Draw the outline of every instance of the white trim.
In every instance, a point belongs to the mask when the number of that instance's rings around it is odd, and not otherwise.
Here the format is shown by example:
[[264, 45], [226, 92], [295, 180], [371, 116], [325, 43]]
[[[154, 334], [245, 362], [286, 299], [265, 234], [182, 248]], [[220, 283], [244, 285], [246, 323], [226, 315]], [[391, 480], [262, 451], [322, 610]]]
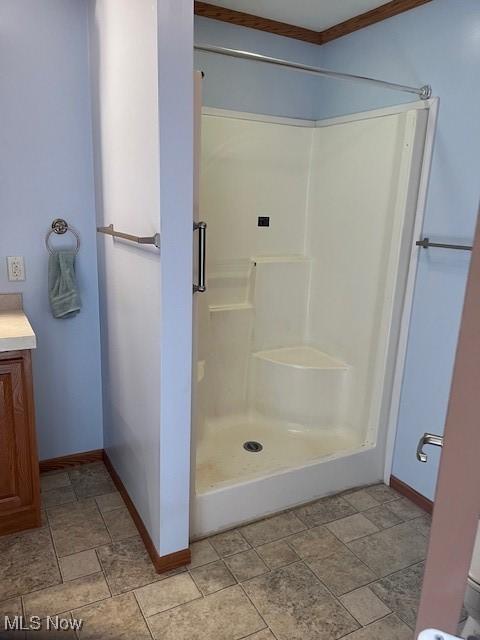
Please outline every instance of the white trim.
[[202, 115], [207, 116], [223, 117], [262, 122], [266, 123], [287, 125], [300, 127], [315, 128], [316, 124], [316, 121], [312, 120], [292, 118], [260, 114], [208, 107], [203, 107], [202, 111]]
[[[402, 387], [413, 304], [414, 291], [419, 258], [419, 249], [413, 241], [412, 243], [402, 315], [392, 389], [391, 400], [386, 437], [384, 479], [385, 483], [389, 484], [393, 463], [394, 447], [399, 415], [401, 391]], [[420, 238], [424, 220], [429, 181], [432, 162], [439, 103], [439, 98], [434, 98], [425, 102], [429, 108], [422, 165], [413, 232], [413, 240]]]
[[322, 119], [315, 122], [315, 127], [324, 127], [356, 121], [382, 117], [391, 115], [395, 115], [415, 109], [418, 110], [427, 109], [431, 109], [436, 102], [438, 102], [438, 98], [433, 98], [423, 101], [416, 101], [379, 109], [359, 112], [343, 116]]

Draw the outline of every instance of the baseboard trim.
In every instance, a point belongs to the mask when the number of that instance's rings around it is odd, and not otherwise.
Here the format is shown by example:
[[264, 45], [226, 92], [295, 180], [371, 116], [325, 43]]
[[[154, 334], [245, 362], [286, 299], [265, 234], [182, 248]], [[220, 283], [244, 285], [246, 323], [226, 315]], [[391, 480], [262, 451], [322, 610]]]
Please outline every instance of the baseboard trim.
[[40, 472], [43, 473], [50, 471], [55, 471], [70, 468], [74, 466], [90, 463], [103, 460], [103, 449], [96, 450], [73, 454], [55, 458], [43, 460], [39, 461]]
[[191, 559], [191, 553], [189, 548], [163, 556], [159, 555], [143, 522], [122, 481], [111, 462], [106, 452], [103, 452], [103, 461], [110, 474], [115, 485], [122, 497], [143, 541], [147, 551], [157, 572], [162, 573], [175, 569], [190, 563]]
[[419, 507], [428, 513], [432, 513], [434, 503], [430, 500], [402, 481], [392, 475], [390, 478], [390, 487], [410, 500]]

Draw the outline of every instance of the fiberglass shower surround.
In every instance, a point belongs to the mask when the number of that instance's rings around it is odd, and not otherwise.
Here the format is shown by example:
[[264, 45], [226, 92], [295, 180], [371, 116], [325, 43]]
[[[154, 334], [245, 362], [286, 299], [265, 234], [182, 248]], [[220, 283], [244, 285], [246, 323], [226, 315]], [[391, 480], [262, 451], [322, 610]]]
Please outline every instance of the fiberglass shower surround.
[[[281, 507], [315, 497], [324, 489], [317, 471], [327, 462], [339, 466], [330, 478], [341, 478], [327, 492], [381, 479], [383, 472], [386, 422], [409, 254], [403, 256], [400, 248], [411, 241], [428, 110], [420, 107], [381, 117], [359, 117], [331, 124], [244, 116], [226, 111], [205, 110], [202, 120], [200, 215], [208, 224], [207, 291], [199, 300], [198, 413], [195, 429], [197, 446], [196, 475], [198, 531], [203, 532], [225, 527], [227, 523], [213, 523], [207, 498], [248, 482], [253, 492], [269, 477], [289, 474], [289, 483], [276, 488], [287, 500]], [[247, 440], [262, 443], [262, 453], [250, 453], [242, 447]], [[301, 474], [318, 467], [314, 481], [299, 481]], [[270, 217], [270, 227], [258, 226], [258, 217]]]

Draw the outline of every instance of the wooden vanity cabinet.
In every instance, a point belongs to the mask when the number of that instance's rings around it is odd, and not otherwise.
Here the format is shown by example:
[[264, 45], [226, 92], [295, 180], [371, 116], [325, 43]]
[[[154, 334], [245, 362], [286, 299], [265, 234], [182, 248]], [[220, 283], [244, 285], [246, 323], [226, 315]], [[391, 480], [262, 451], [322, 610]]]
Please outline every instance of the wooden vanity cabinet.
[[39, 469], [35, 428], [31, 352], [28, 350], [0, 352], [0, 535], [37, 527], [41, 525]]

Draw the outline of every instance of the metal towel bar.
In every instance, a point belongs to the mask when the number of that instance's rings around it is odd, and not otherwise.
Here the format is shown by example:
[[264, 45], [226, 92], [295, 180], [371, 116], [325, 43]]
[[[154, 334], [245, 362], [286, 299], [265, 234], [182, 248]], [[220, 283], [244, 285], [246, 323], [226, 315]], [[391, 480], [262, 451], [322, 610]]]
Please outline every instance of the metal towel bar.
[[125, 233], [121, 232], [115, 230], [113, 224], [111, 224], [106, 227], [97, 227], [97, 232], [131, 241], [140, 244], [153, 245], [158, 248], [160, 248], [160, 234], [156, 233], [152, 236], [147, 236], [143, 237]]
[[450, 244], [444, 243], [439, 243], [431, 242], [429, 238], [426, 237], [416, 242], [416, 245], [426, 249], [433, 247], [434, 248], [444, 248], [449, 249], [471, 251], [473, 246], [465, 245]]

